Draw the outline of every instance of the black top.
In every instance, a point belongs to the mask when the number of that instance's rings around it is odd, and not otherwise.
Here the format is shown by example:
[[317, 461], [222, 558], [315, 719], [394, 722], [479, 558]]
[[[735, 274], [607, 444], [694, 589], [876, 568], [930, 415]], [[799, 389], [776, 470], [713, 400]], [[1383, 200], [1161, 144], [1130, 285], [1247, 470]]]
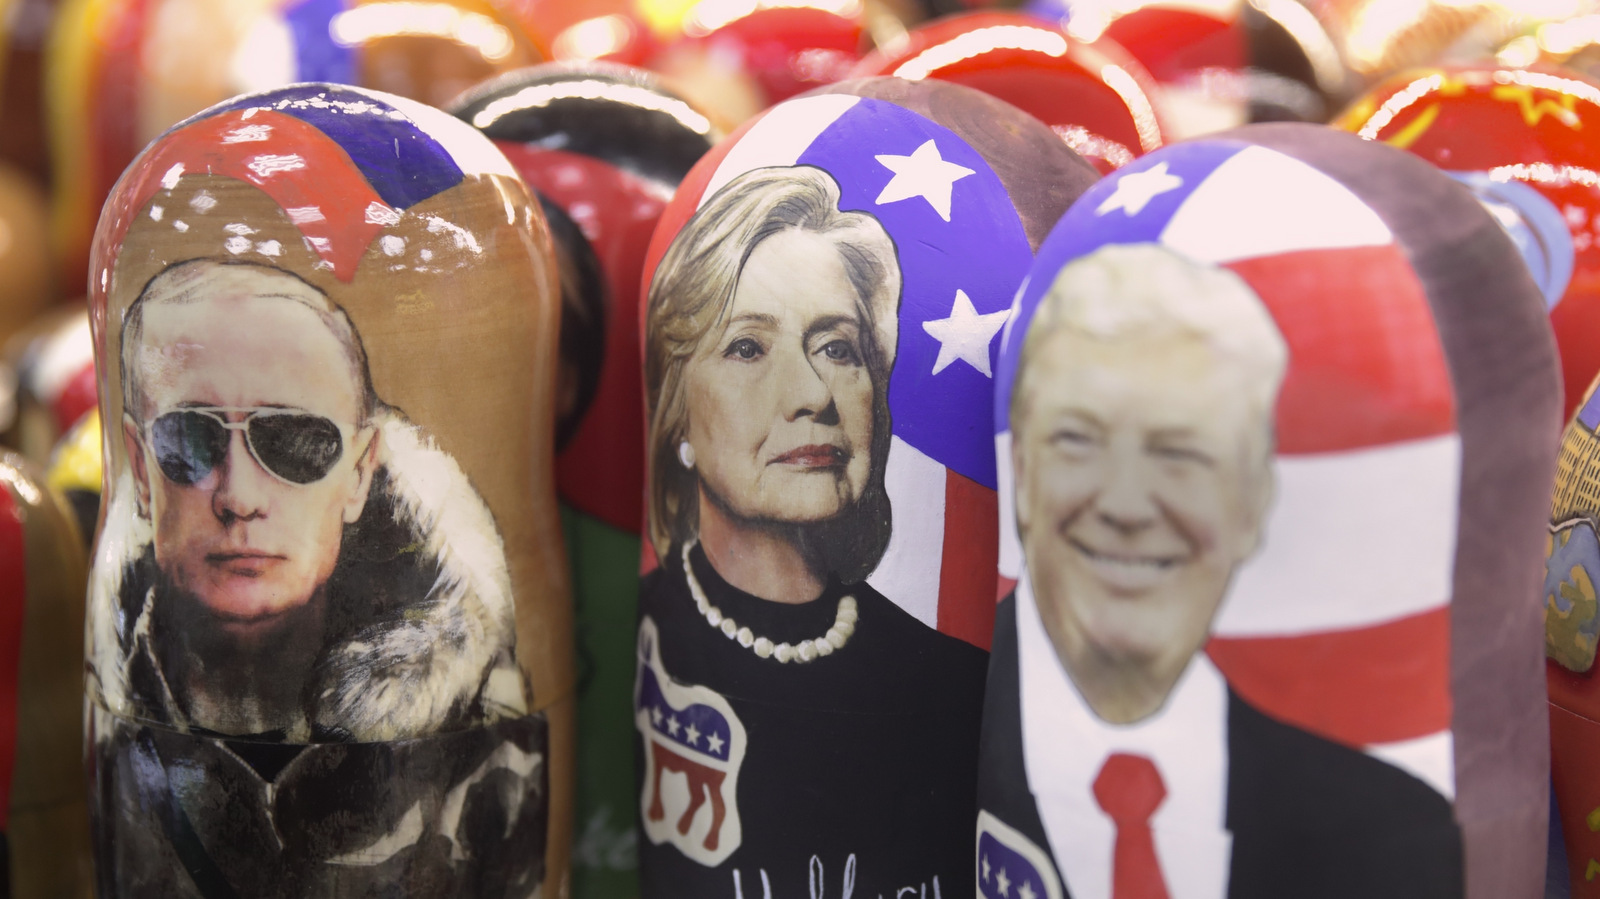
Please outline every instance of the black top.
[[[1270, 718], [1229, 690], [1228, 723], [1229, 754], [1226, 820], [1233, 837], [1228, 896], [1233, 899], [1457, 899], [1464, 894], [1461, 837], [1448, 799], [1420, 780], [1390, 764]], [[991, 671], [993, 687], [984, 714], [979, 806], [1024, 835], [1054, 861], [1026, 775], [1022, 756], [1015, 596], [1004, 599], [997, 612]], [[1062, 880], [1063, 895], [1070, 897], [1070, 886]]]
[[[855, 896], [894, 896], [903, 886], [943, 897], [971, 896], [978, 729], [988, 654], [925, 625], [864, 583], [847, 587], [831, 581], [817, 600], [799, 606], [767, 601], [735, 589], [719, 577], [698, 546], [690, 555], [696, 576], [712, 605], [775, 643], [820, 638], [834, 622], [840, 596], [853, 595], [859, 608], [856, 628], [843, 649], [805, 664], [764, 659], [711, 627], [690, 598], [679, 549], [642, 582], [640, 611], [657, 625], [663, 667], [675, 682], [707, 687], [725, 697], [746, 730], [748, 746], [737, 782], [736, 802], [742, 825], [741, 846], [715, 869], [691, 860], [669, 843], [655, 845], [642, 836], [639, 865], [645, 897], [733, 897], [736, 870], [746, 899], [764, 898], [763, 871], [772, 897], [841, 895], [852, 855]], [[812, 891], [809, 881], [818, 865], [826, 893]]]

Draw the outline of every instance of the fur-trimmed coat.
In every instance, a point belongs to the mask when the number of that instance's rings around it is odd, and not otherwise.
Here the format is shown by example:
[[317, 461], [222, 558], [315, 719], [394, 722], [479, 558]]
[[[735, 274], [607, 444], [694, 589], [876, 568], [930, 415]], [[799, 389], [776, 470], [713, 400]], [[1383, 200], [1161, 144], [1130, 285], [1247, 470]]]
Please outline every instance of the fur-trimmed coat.
[[326, 630], [302, 697], [303, 724], [286, 732], [245, 735], [225, 721], [193, 720], [162, 673], [152, 615], [162, 601], [148, 522], [135, 513], [133, 484], [125, 473], [110, 496], [90, 590], [89, 704], [102, 896], [364, 896], [368, 895], [523, 896], [533, 895], [544, 871], [546, 734], [543, 718], [526, 714], [532, 696], [514, 654], [514, 606], [502, 541], [489, 510], [454, 460], [395, 410], [380, 410], [378, 463], [363, 516], [346, 529], [338, 563], [326, 586]]

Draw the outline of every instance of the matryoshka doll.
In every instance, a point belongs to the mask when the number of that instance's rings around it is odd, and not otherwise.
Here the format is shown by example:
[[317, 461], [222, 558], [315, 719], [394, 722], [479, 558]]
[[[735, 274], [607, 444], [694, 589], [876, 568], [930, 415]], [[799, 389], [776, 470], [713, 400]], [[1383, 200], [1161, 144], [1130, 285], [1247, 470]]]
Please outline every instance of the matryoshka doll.
[[1007, 332], [996, 373], [995, 429], [1002, 488], [1001, 574], [1016, 585], [998, 613], [985, 710], [976, 855], [980, 897], [1194, 897], [1348, 899], [1542, 895], [1549, 783], [1538, 611], [1531, 578], [1541, 551], [1535, 536], [1555, 464], [1558, 374], [1540, 295], [1513, 242], [1468, 190], [1414, 156], [1317, 125], [1254, 125], [1161, 149], [1108, 176], [1074, 204], [1041, 249]]
[[72, 512], [86, 547], [92, 548], [94, 534], [97, 526], [103, 482], [102, 434], [97, 406], [89, 410], [63, 435], [51, 452], [45, 471], [46, 484], [58, 494]]
[[49, 168], [44, 102], [43, 77], [45, 51], [51, 28], [63, 3], [59, 0], [9, 0], [5, 5], [5, 20], [0, 32], [5, 47], [0, 52], [0, 126], [0, 157], [16, 166], [31, 180], [40, 185], [48, 182]]
[[119, 175], [146, 144], [183, 119], [239, 93], [311, 81], [361, 85], [437, 106], [486, 77], [538, 61], [541, 57], [514, 21], [485, 0], [69, 0], [57, 23], [47, 73], [54, 174], [54, 234], [62, 277], [75, 286], [82, 277], [97, 214]]
[[1061, 25], [1018, 13], [980, 12], [943, 18], [917, 28], [889, 51], [880, 50], [866, 56], [853, 71], [854, 76], [887, 75], [914, 80], [933, 78], [974, 87], [1025, 110], [1050, 126], [1072, 149], [1105, 173], [1163, 144], [1161, 125], [1150, 96], [1159, 90], [1141, 64], [1108, 38], [1087, 44], [1071, 36]]
[[1187, 138], [1250, 122], [1287, 120], [1323, 122], [1343, 102], [1352, 86], [1336, 46], [1317, 19], [1296, 0], [1036, 0], [1026, 7], [1037, 14], [1063, 18], [1070, 33], [1085, 41], [1108, 37], [1131, 53], [1161, 85], [1157, 103], [1170, 139]]
[[93, 860], [90, 853], [89, 820], [81, 763], [82, 717], [79, 699], [83, 669], [83, 595], [86, 578], [84, 550], [73, 518], [33, 465], [11, 451], [0, 449], [0, 895], [26, 899], [92, 896]]
[[1469, 185], [1513, 237], [1544, 296], [1560, 352], [1565, 397], [1564, 414], [1570, 416], [1600, 368], [1600, 342], [1593, 337], [1600, 325], [1600, 148], [1590, 131], [1600, 120], [1600, 84], [1572, 72], [1555, 69], [1529, 70], [1488, 63], [1479, 65], [1414, 70], [1394, 76], [1358, 101], [1335, 121], [1335, 126], [1415, 153]]
[[310, 83], [236, 99], [206, 111], [149, 146], [118, 184], [97, 233], [90, 287], [105, 450], [105, 491], [88, 600], [88, 743], [100, 895], [507, 896], [557, 895], [567, 876], [573, 760], [571, 616], [551, 468], [559, 297], [549, 235], [539, 208], [505, 158], [477, 131], [436, 109], [376, 91]]
[[644, 485], [643, 405], [640, 345], [640, 281], [651, 234], [679, 182], [717, 136], [707, 119], [644, 71], [595, 62], [535, 66], [493, 80], [455, 101], [451, 111], [492, 138], [540, 198], [553, 233], [561, 272], [562, 322], [556, 434], [556, 480], [573, 580], [580, 667], [578, 710], [578, 837], [573, 886], [576, 896], [610, 897], [637, 892], [631, 703]]
[[718, 0], [696, 0], [692, 2], [640, 3], [655, 15], [646, 15], [660, 45], [644, 64], [667, 77], [669, 85], [695, 103], [723, 127], [732, 128], [774, 104], [845, 77], [873, 42], [866, 6], [859, 0], [810, 0], [801, 4], [785, 0], [754, 0], [748, 3], [729, 3]]
[[[1546, 0], [1417, 0], [1399, 5], [1381, 0], [1305, 0], [1305, 4], [1325, 26], [1346, 64], [1369, 85], [1405, 70], [1425, 66], [1480, 63], [1494, 56], [1510, 42], [1517, 42], [1509, 56], [1526, 56], [1530, 63], [1538, 52], [1517, 38], [1535, 36], [1547, 25], [1554, 25], [1559, 44], [1568, 44], [1573, 32], [1561, 35], [1563, 20], [1581, 22], [1595, 7], [1587, 0], [1551, 3]], [[1580, 34], [1588, 28], [1580, 23], [1576, 31]]]
[[1600, 458], [1600, 403], [1591, 384], [1563, 435], [1549, 518], [1543, 596], [1545, 622], [1553, 785], [1565, 847], [1571, 896], [1587, 899], [1600, 895], [1594, 875], [1600, 868], [1600, 797], [1600, 786], [1593, 774], [1595, 753], [1600, 747], [1600, 693], [1594, 686], [1596, 634], [1600, 631], [1595, 585], [1600, 576], [1600, 504], [1595, 465]]
[[778, 105], [714, 148], [689, 174], [661, 220], [647, 262], [644, 320], [647, 502], [645, 575], [641, 586], [635, 718], [640, 756], [640, 873], [643, 896], [970, 895], [977, 729], [995, 598], [996, 502], [993, 451], [987, 436], [995, 348], [1036, 243], [1096, 173], [1038, 120], [981, 92], [948, 83], [880, 78], [850, 81]]
[[15, 375], [15, 416], [7, 442], [37, 465], [44, 465], [57, 439], [98, 402], [92, 340], [87, 309], [60, 306], [39, 317], [13, 341], [5, 365]]

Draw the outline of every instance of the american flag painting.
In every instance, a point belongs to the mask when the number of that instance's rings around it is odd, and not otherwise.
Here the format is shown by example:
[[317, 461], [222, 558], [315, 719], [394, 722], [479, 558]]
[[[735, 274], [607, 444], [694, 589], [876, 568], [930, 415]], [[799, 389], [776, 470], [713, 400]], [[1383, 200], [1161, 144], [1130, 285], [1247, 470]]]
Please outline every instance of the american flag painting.
[[737, 783], [747, 744], [745, 729], [727, 700], [707, 687], [680, 684], [672, 680], [662, 665], [657, 627], [648, 616], [639, 625], [638, 669], [635, 693], [635, 724], [645, 744], [645, 778], [641, 798], [641, 820], [646, 836], [654, 843], [671, 843], [688, 857], [709, 867], [719, 864], [740, 847], [742, 830], [737, 803]]
[[[1450, 679], [1450, 608], [1456, 555], [1462, 454], [1451, 375], [1422, 283], [1385, 219], [1342, 184], [1307, 163], [1265, 147], [1219, 137], [1166, 148], [1105, 178], [1081, 197], [1041, 248], [1032, 281], [1018, 295], [997, 369], [996, 440], [1000, 458], [1011, 457], [1010, 394], [1023, 335], [1054, 273], [1070, 261], [1109, 244], [1157, 244], [1196, 261], [1232, 270], [1261, 298], [1288, 345], [1290, 365], [1276, 404], [1275, 490], [1259, 551], [1238, 569], [1214, 623], [1208, 653], [1237, 694], [1280, 720], [1386, 760], [1453, 798], [1455, 786]], [[1023, 562], [1014, 521], [1009, 466], [1001, 466], [1001, 572], [1005, 580], [1018, 578]]]
[[984, 158], [955, 132], [899, 105], [880, 100], [840, 94], [801, 98], [775, 107], [734, 139], [708, 173], [705, 163], [685, 181], [656, 234], [657, 247], [723, 186], [746, 171], [771, 166], [814, 166], [827, 172], [840, 186], [840, 210], [865, 212], [879, 220], [894, 242], [903, 281], [893, 367], [888, 394], [893, 436], [884, 477], [894, 516], [888, 548], [867, 583], [927, 625], [987, 649], [995, 595], [996, 508], [994, 446], [989, 430], [1000, 331], [1009, 316], [1010, 301], [1032, 260], [1030, 245], [1008, 192]]

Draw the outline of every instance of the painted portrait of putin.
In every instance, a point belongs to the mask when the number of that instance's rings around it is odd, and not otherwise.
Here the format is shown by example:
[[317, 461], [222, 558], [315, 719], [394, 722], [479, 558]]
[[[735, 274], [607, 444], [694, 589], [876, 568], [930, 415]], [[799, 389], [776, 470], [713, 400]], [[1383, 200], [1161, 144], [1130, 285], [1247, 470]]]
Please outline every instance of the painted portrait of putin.
[[321, 291], [293, 274], [269, 266], [201, 259], [174, 265], [151, 280], [123, 318], [121, 352], [124, 415], [120, 427], [137, 505], [131, 523], [108, 519], [108, 531], [126, 550], [123, 587], [127, 690], [148, 716], [231, 735], [263, 735], [292, 742], [322, 739], [393, 739], [486, 723], [525, 711], [526, 697], [512, 651], [512, 604], [503, 546], [491, 515], [455, 461], [374, 392], [363, 345], [348, 315]]

